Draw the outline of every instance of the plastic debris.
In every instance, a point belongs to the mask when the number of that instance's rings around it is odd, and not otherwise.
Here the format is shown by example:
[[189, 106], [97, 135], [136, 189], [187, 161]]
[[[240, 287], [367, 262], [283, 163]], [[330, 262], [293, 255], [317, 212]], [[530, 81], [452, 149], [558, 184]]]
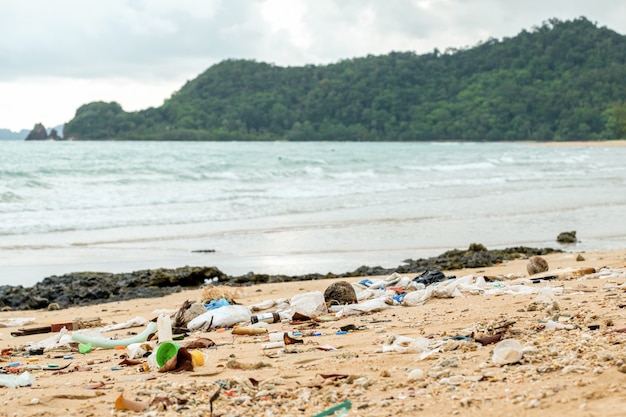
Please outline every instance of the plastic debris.
[[35, 381], [35, 377], [28, 372], [24, 372], [19, 375], [8, 375], [0, 374], [0, 386], [4, 386], [10, 388], [15, 388], [19, 386], [25, 387], [26, 386], [31, 386]]
[[305, 316], [313, 318], [328, 312], [325, 302], [324, 294], [320, 291], [314, 291], [295, 295], [290, 300], [290, 304], [294, 311]]
[[105, 326], [102, 327], [98, 330], [103, 333], [106, 332], [117, 330], [143, 326], [149, 321], [144, 318], [139, 316], [122, 323], [118, 323]]
[[501, 341], [496, 344], [492, 357], [492, 362], [496, 365], [504, 365], [513, 363], [518, 362], [522, 359], [523, 353], [523, 347], [517, 340], [513, 339], [506, 339]]
[[196, 330], [205, 331], [211, 328], [230, 327], [236, 324], [244, 322], [250, 322], [251, 314], [248, 307], [237, 305], [230, 305], [207, 311], [190, 321], [187, 326], [189, 330]]
[[[331, 416], [336, 414], [336, 417], [340, 417], [346, 415], [350, 409], [352, 404], [349, 400], [329, 408], [322, 412], [314, 415], [313, 417], [322, 417]], [[339, 415], [335, 413], [340, 412]]]
[[205, 308], [208, 310], [213, 310], [222, 307], [230, 305], [229, 301], [225, 298], [219, 298], [221, 299], [213, 300], [209, 301], [209, 302], [204, 304]]
[[155, 333], [157, 326], [156, 322], [150, 322], [144, 331], [130, 338], [118, 340], [109, 339], [99, 336], [90, 336], [86, 334], [78, 332], [73, 332], [71, 338], [74, 341], [85, 344], [90, 344], [94, 347], [98, 347], [108, 349], [112, 349], [119, 346], [127, 346], [131, 344], [146, 341], [150, 335], [150, 334]]
[[389, 352], [404, 353], [419, 353], [426, 352], [431, 344], [431, 340], [426, 338], [410, 338], [405, 336], [393, 335], [388, 338], [388, 344], [382, 345], [382, 352], [385, 353]]

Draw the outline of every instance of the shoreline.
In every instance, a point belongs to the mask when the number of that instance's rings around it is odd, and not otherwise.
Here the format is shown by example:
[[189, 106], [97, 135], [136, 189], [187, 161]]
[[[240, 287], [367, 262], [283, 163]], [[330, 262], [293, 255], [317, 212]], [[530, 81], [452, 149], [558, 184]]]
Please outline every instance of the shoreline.
[[[446, 239], [434, 236], [428, 245], [420, 245], [408, 240], [406, 233], [400, 230], [415, 225], [404, 224], [395, 226], [401, 237], [392, 241], [379, 238], [374, 242], [356, 242], [357, 247], [348, 250], [342, 249], [355, 242], [342, 240], [335, 242], [322, 236], [329, 231], [324, 227], [312, 237], [305, 241], [261, 250], [250, 242], [263, 242], [268, 234], [276, 234], [275, 239], [283, 239], [288, 242], [296, 238], [296, 233], [288, 233], [278, 228], [253, 231], [244, 236], [207, 244], [215, 238], [211, 235], [201, 238], [189, 239], [187, 235], [154, 238], [149, 244], [128, 242], [110, 243], [89, 242], [79, 239], [75, 241], [65, 236], [60, 237], [62, 243], [55, 247], [48, 247], [36, 241], [32, 246], [5, 247], [0, 258], [0, 285], [22, 285], [26, 287], [34, 285], [48, 277], [80, 272], [125, 273], [138, 270], [192, 266], [216, 266], [229, 275], [241, 275], [249, 273], [299, 275], [318, 273], [324, 274], [329, 273], [341, 274], [352, 271], [363, 265], [393, 268], [407, 259], [417, 259], [437, 256], [449, 250], [464, 250], [472, 241], [469, 236], [460, 238], [456, 244], [446, 244]], [[515, 242], [487, 237], [478, 240], [490, 250], [501, 249], [518, 245], [539, 248], [549, 248], [582, 253], [591, 251], [620, 249], [626, 241], [622, 236], [589, 236], [589, 231], [583, 229], [584, 237], [581, 242], [572, 245], [562, 244], [548, 238], [535, 240], [523, 239]], [[323, 248], [317, 248], [312, 244], [313, 238], [325, 239]], [[434, 229], [428, 233], [436, 234]]]
[[545, 146], [589, 146], [622, 147], [626, 147], [626, 139], [615, 139], [611, 140], [607, 140], [591, 141], [587, 140], [577, 141], [563, 141], [541, 142], [535, 142], [538, 144]]
[[[483, 294], [471, 291], [452, 298], [435, 298], [420, 306], [392, 308], [372, 313], [338, 318], [330, 313], [317, 322], [268, 324], [270, 332], [301, 332], [304, 343], [288, 349], [263, 349], [267, 336], [235, 336], [229, 331], [191, 332], [185, 341], [203, 337], [214, 340], [216, 347], [200, 349], [206, 364], [181, 373], [141, 371], [141, 365], [119, 365], [126, 350], [96, 349], [84, 355], [72, 350], [53, 350], [36, 357], [20, 356], [20, 347], [52, 336], [45, 334], [11, 337], [10, 332], [20, 326], [0, 328], [0, 347], [13, 350], [14, 356], [3, 356], [2, 368], [15, 361], [31, 367], [35, 380], [31, 387], [0, 388], [0, 401], [12, 405], [10, 413], [0, 412], [0, 416], [126, 415], [115, 410], [116, 399], [121, 395], [130, 400], [147, 401], [159, 396], [168, 398], [170, 403], [148, 409], [165, 416], [208, 414], [210, 404], [215, 416], [302, 415], [312, 416], [349, 401], [352, 408], [347, 416], [379, 417], [398, 414], [508, 416], [541, 416], [548, 412], [566, 416], [589, 415], [619, 416], [626, 405], [626, 369], [621, 370], [626, 333], [612, 331], [626, 327], [626, 318], [621, 307], [626, 301], [621, 285], [626, 283], [626, 273], [615, 278], [593, 276], [525, 284], [534, 294]], [[159, 298], [137, 299], [50, 311], [0, 312], [0, 318], [34, 317], [32, 326], [98, 317], [103, 324], [122, 323], [141, 315], [150, 321], [164, 310], [175, 310], [186, 300], [199, 300], [201, 290], [188, 290]], [[483, 345], [452, 337], [482, 331], [506, 321], [514, 322], [506, 331], [506, 337], [518, 340], [525, 348], [522, 360], [502, 367], [491, 362], [495, 344]], [[235, 300], [245, 306], [313, 291], [323, 291], [336, 279], [252, 285], [244, 288]], [[576, 260], [578, 254], [567, 252], [544, 255], [553, 273], [586, 267], [625, 270], [626, 249], [583, 253], [584, 261]], [[458, 277], [473, 276], [527, 277], [527, 259], [518, 259], [490, 267], [445, 271]], [[426, 357], [408, 345], [406, 352], [381, 352], [381, 348], [400, 336], [415, 340], [425, 338], [438, 348]], [[109, 337], [123, 339], [144, 330], [143, 326], [104, 333]], [[544, 330], [545, 324], [551, 318], [573, 327], [568, 330]], [[65, 369], [52, 372], [39, 369], [53, 363]], [[538, 301], [540, 294], [553, 296], [549, 305]], [[340, 326], [353, 325], [355, 329], [339, 335]], [[208, 401], [222, 387], [212, 404]]]
[[238, 275], [231, 275], [214, 266], [189, 266], [170, 268], [165, 267], [140, 269], [118, 273], [96, 271], [86, 272], [81, 271], [49, 276], [31, 286], [12, 285], [0, 287], [0, 308], [20, 310], [36, 310], [54, 305], [56, 309], [105, 301], [115, 301], [135, 298], [164, 296], [181, 288], [197, 287], [209, 282], [232, 286], [245, 286], [257, 283], [292, 282], [336, 278], [345, 278], [390, 275], [394, 273], [407, 274], [417, 274], [430, 271], [458, 270], [462, 268], [488, 267], [512, 260], [521, 259], [528, 259], [532, 256], [564, 252], [558, 249], [548, 248], [536, 248], [520, 246], [510, 248], [489, 250], [481, 244], [473, 244], [464, 250], [452, 249], [433, 257], [413, 259], [405, 259], [401, 264], [391, 267], [386, 267], [375, 265], [361, 265], [352, 271], [296, 274], [271, 274], [250, 272]]

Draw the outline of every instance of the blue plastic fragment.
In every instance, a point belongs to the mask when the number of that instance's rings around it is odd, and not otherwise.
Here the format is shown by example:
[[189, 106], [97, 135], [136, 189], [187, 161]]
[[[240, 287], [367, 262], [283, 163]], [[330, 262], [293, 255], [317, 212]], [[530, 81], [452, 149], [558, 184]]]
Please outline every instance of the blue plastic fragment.
[[358, 281], [358, 283], [367, 287], [370, 287], [373, 283], [374, 282], [368, 279], [364, 279], [360, 281]]
[[394, 301], [396, 301], [398, 303], [402, 303], [403, 300], [406, 294], [404, 293], [403, 293], [392, 297]]
[[204, 304], [205, 308], [208, 310], [213, 310], [221, 307], [230, 305], [230, 303], [224, 298], [223, 298], [216, 300], [212, 300], [208, 303]]

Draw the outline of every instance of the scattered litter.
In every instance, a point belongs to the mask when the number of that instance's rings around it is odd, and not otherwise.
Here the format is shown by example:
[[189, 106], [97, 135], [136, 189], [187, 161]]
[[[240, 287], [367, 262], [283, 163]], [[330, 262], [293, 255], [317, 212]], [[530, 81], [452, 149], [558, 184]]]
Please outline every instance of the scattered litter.
[[118, 346], [127, 346], [131, 344], [146, 341], [151, 334], [155, 333], [157, 326], [156, 322], [149, 322], [145, 330], [139, 334], [129, 338], [120, 340], [108, 339], [101, 336], [90, 336], [86, 334], [78, 332], [73, 332], [71, 336], [71, 340], [77, 342], [85, 344], [90, 344], [94, 347], [98, 347], [108, 349], [112, 349]]
[[[211, 299], [203, 298], [203, 303], [185, 302], [179, 310], [161, 310], [155, 323], [139, 318], [89, 331], [68, 332], [75, 322], [56, 323], [60, 333], [22, 349], [3, 351], [0, 385], [11, 387], [32, 385], [35, 379], [28, 371], [43, 371], [40, 378], [77, 371], [105, 372], [102, 383], [94, 380], [81, 388], [101, 391], [114, 388], [120, 392], [124, 389], [115, 383], [138, 380], [137, 376], [123, 379], [136, 372], [156, 372], [145, 378], [160, 380], [120, 394], [115, 401], [115, 410], [147, 411], [153, 415], [176, 403], [176, 413], [205, 412], [210, 407], [257, 407], [275, 412], [268, 404], [292, 398], [302, 405], [298, 412], [311, 415], [311, 407], [331, 407], [313, 417], [346, 415], [353, 404], [345, 398], [358, 398], [363, 401], [356, 409], [364, 410], [378, 401], [391, 415], [403, 410], [411, 416], [423, 404], [438, 400], [438, 393], [451, 393], [465, 407], [479, 407], [484, 399], [471, 397], [476, 385], [541, 378], [543, 374], [599, 374], [610, 368], [626, 373], [618, 348], [602, 350], [599, 346], [607, 341], [614, 346], [622, 344], [626, 328], [612, 329], [614, 319], [617, 328], [623, 325], [623, 317], [615, 311], [596, 315], [596, 300], [617, 308], [626, 307], [621, 299], [626, 284], [615, 283], [616, 271], [598, 271], [595, 278], [610, 277], [602, 289], [597, 285], [563, 287], [547, 281], [560, 276], [558, 271], [532, 278], [465, 276], [457, 278], [432, 269], [413, 279], [396, 273], [382, 279], [368, 278], [348, 285], [356, 296], [351, 303], [337, 303], [338, 295], [327, 299], [318, 291], [298, 294], [289, 299], [272, 299], [248, 307], [237, 304], [224, 288], [211, 287]], [[497, 312], [468, 328], [460, 328], [475, 307], [472, 303], [444, 302], [449, 306], [434, 315], [429, 308], [416, 309], [408, 314], [402, 312], [402, 306], [422, 305], [432, 299], [477, 296], [499, 296], [504, 295], [534, 295], [515, 303], [520, 304], [519, 327], [512, 328], [515, 321]], [[336, 373], [345, 361], [370, 356], [371, 345], [380, 353], [405, 355], [402, 360], [389, 357], [372, 366], [366, 363], [362, 375]], [[182, 388], [176, 386], [176, 396], [161, 395], [173, 386], [172, 381], [155, 373], [188, 372], [205, 365], [210, 357], [215, 369], [187, 374], [193, 378], [220, 375], [218, 382], [198, 378]], [[290, 370], [250, 372], [285, 362], [287, 353], [300, 353], [303, 359], [289, 362], [296, 365]], [[145, 325], [142, 334], [119, 340], [101, 333]], [[191, 331], [216, 331], [217, 351], [202, 352], [216, 343], [207, 338], [186, 339]], [[76, 355], [76, 344], [83, 355], [95, 348], [117, 349], [121, 351], [107, 353], [107, 359], [95, 359]], [[256, 352], [268, 362], [241, 362], [242, 358], [251, 359], [243, 345], [248, 343], [267, 352]], [[503, 393], [506, 399], [523, 406], [545, 407], [548, 401], [518, 400]], [[567, 343], [578, 356], [561, 355], [551, 342]], [[385, 391], [384, 398], [368, 396], [365, 390], [374, 384]], [[352, 318], [388, 309], [397, 309], [382, 317]], [[595, 301], [576, 304], [575, 294], [584, 294]], [[363, 331], [363, 343], [347, 336], [356, 331]], [[75, 356], [81, 361], [102, 366], [70, 365]], [[555, 385], [544, 399], [565, 388]], [[307, 369], [310, 381], [303, 381], [300, 369]], [[337, 347], [322, 343], [328, 340], [346, 345]], [[291, 390], [290, 378], [297, 378], [297, 389]], [[514, 337], [522, 337], [529, 345], [524, 347]], [[31, 398], [31, 404], [42, 404], [43, 399]], [[323, 390], [326, 397], [320, 402], [317, 392]], [[573, 332], [542, 332], [541, 330], [569, 330]], [[45, 350], [46, 356], [20, 358], [20, 355], [43, 355]], [[420, 395], [420, 402], [404, 400]], [[352, 317], [343, 326], [338, 319]], [[227, 415], [229, 411], [219, 409], [220, 415]], [[177, 322], [185, 328], [175, 331]]]

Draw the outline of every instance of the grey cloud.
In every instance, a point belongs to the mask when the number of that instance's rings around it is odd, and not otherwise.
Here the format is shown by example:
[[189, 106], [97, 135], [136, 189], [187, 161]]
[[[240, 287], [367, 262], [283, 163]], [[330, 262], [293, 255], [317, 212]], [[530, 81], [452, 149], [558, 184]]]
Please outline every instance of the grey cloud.
[[[161, 79], [197, 74], [215, 63], [228, 58], [246, 58], [283, 65], [318, 64], [366, 55], [386, 53], [392, 50], [411, 50], [421, 53], [437, 48], [472, 46], [489, 37], [511, 36], [551, 18], [570, 19], [584, 15], [623, 34], [626, 27], [626, 4], [612, 0], [529, 0], [525, 1], [479, 0], [305, 0], [307, 12], [303, 18], [303, 28], [311, 37], [310, 47], [296, 48], [285, 31], [271, 32], [258, 11], [264, 0], [146, 0], [142, 1], [124, 0], [3, 0], [0, 4], [0, 26], [4, 34], [0, 38], [0, 81], [35, 76], [96, 78], [111, 77]], [[363, 10], [370, 10], [373, 17], [367, 28], [358, 27]], [[365, 33], [354, 33], [357, 27]]]
[[[54, 2], [40, 2], [41, 9], [30, 7], [32, 2], [12, 2], [0, 3], [0, 27], [11, 35], [0, 38], [0, 55], [2, 59], [0, 78], [32, 76], [99, 77], [110, 76], [172, 76], [171, 72], [196, 63], [216, 61], [233, 56], [243, 56], [254, 52], [254, 40], [262, 36], [262, 27], [256, 19], [254, 8], [258, 1], [233, 0], [226, 2], [213, 2], [218, 5], [212, 15], [195, 15], [193, 5], [207, 3], [187, 0], [177, 0], [181, 7], [158, 14], [149, 9], [154, 2], [113, 1], [109, 2], [58, 0]], [[38, 11], [32, 15], [25, 13], [32, 8]]]

